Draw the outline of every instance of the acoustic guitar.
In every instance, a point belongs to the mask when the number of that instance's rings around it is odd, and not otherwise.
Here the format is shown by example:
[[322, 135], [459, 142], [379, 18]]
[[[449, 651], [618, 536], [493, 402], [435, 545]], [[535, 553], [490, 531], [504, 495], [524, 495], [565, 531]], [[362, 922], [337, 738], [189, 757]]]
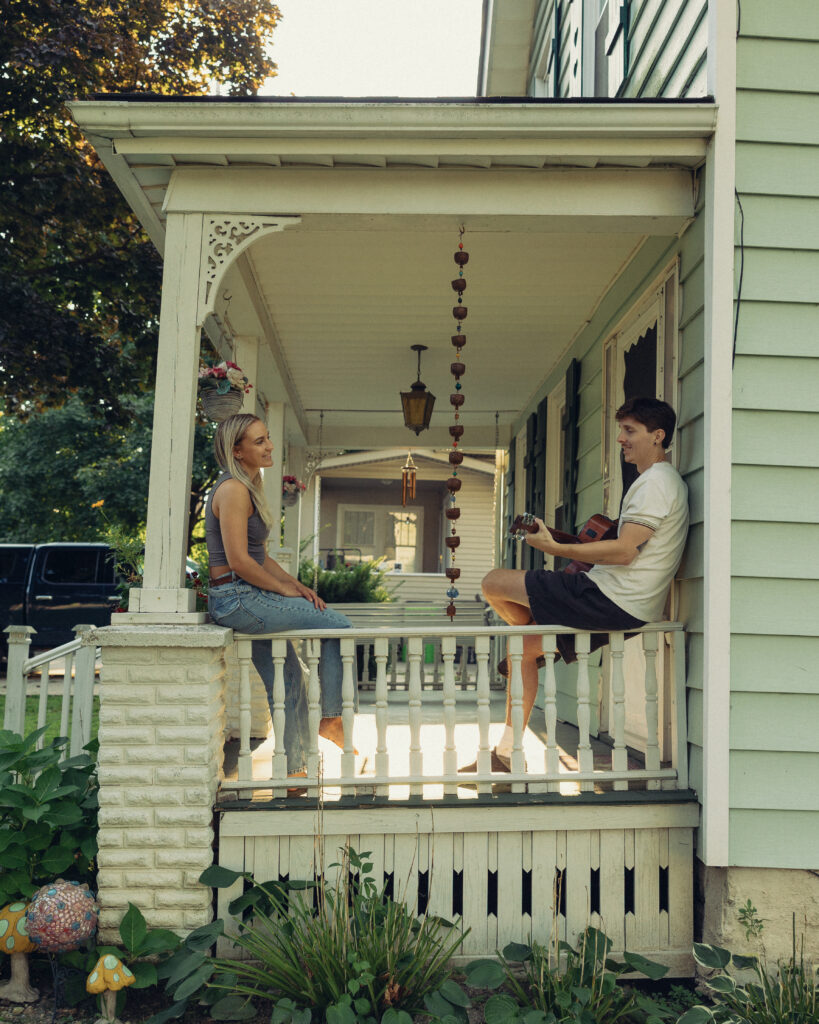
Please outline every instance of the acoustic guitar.
[[[546, 526], [553, 539], [559, 543], [587, 543], [593, 541], [615, 539], [618, 534], [617, 523], [601, 513], [597, 513], [589, 518], [576, 536]], [[510, 534], [518, 540], [522, 539], [525, 533], [536, 533], [538, 528], [534, 514], [525, 513], [516, 517], [510, 528]], [[588, 571], [594, 563], [588, 563], [573, 559], [562, 571], [571, 574]]]

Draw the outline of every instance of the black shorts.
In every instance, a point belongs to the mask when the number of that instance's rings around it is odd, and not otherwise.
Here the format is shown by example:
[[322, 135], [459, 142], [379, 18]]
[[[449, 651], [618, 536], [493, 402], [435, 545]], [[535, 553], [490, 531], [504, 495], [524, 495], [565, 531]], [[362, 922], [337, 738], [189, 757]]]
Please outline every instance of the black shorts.
[[[590, 650], [596, 650], [609, 642], [608, 632], [632, 630], [642, 626], [646, 623], [629, 614], [604, 595], [594, 582], [584, 573], [571, 574], [547, 570], [527, 570], [525, 577], [525, 585], [533, 618], [538, 625], [561, 625], [579, 629], [605, 630], [605, 633], [592, 633]], [[559, 656], [569, 664], [576, 660], [574, 635], [560, 635], [556, 637]]]

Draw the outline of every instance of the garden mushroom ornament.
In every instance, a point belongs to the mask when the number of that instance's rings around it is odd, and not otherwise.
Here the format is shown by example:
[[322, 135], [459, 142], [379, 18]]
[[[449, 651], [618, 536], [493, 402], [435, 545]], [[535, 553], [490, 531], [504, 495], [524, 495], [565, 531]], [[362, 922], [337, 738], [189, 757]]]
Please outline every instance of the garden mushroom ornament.
[[19, 1003], [28, 1003], [37, 1001], [40, 993], [29, 985], [28, 954], [37, 950], [37, 946], [28, 937], [26, 925], [26, 902], [18, 901], [5, 906], [0, 912], [0, 950], [10, 956], [11, 968], [10, 980], [0, 986], [0, 998]]
[[101, 957], [89, 975], [86, 984], [86, 989], [89, 993], [101, 995], [102, 1016], [101, 1021], [113, 1023], [116, 1019], [116, 996], [118, 991], [133, 984], [136, 979], [132, 972], [113, 954], [106, 954]]

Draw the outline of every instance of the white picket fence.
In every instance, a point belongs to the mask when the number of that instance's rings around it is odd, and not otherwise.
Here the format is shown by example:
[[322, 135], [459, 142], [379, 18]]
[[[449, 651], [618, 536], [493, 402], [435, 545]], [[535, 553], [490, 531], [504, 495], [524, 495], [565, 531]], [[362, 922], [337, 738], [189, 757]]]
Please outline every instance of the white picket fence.
[[[251, 642], [260, 637], [235, 634], [240, 669], [239, 702], [240, 745], [237, 778], [224, 781], [221, 788], [248, 795], [257, 790], [271, 790], [274, 798], [286, 796], [286, 752], [284, 746], [285, 695], [284, 666], [288, 641], [301, 641], [308, 672], [307, 694], [310, 739], [306, 783], [308, 799], [336, 789], [340, 797], [370, 796], [389, 797], [399, 787], [412, 798], [425, 798], [434, 783], [446, 798], [461, 797], [455, 737], [457, 715], [468, 705], [479, 736], [476, 772], [468, 777], [480, 794], [493, 794], [493, 784], [507, 783], [512, 793], [561, 793], [566, 782], [575, 782], [580, 792], [593, 792], [604, 783], [617, 792], [633, 788], [686, 790], [688, 783], [684, 650], [682, 624], [674, 622], [649, 623], [639, 631], [642, 647], [641, 712], [646, 740], [642, 765], [630, 761], [627, 744], [625, 634], [611, 633], [608, 660], [611, 677], [600, 680], [601, 668], [590, 664], [590, 632], [560, 627], [457, 626], [371, 627], [269, 635], [274, 663], [273, 717], [273, 749], [268, 772], [260, 772], [251, 752]], [[342, 690], [344, 743], [339, 775], [328, 777], [319, 754], [318, 731], [321, 718], [320, 639], [339, 638], [343, 668]], [[525, 763], [521, 666], [524, 636], [529, 633], [541, 636], [546, 663], [540, 675], [543, 698], [542, 725], [546, 737], [541, 763]], [[357, 679], [356, 645], [373, 646], [375, 666], [374, 711], [376, 737], [372, 774], [356, 776], [354, 738]], [[505, 649], [511, 665], [510, 693], [513, 740], [510, 774], [492, 774], [489, 737], [491, 692], [490, 680], [495, 674], [494, 657]], [[567, 767], [557, 742], [559, 696], [554, 654], [557, 634], [574, 634], [577, 654], [574, 720], [578, 729], [574, 766]], [[592, 706], [598, 702], [598, 684], [610, 693], [609, 732], [612, 746], [603, 759], [592, 750]], [[435, 702], [443, 727], [443, 750], [433, 750], [421, 738], [425, 708]], [[400, 758], [390, 748], [388, 732], [396, 722], [409, 719], [409, 756]], [[406, 644], [405, 693], [392, 686], [397, 641]], [[441, 648], [441, 671], [423, 664], [430, 641]], [[664, 679], [663, 721], [660, 717], [659, 678]], [[474, 650], [474, 664], [468, 666], [466, 651]]]
[[[34, 689], [38, 704], [37, 728], [45, 727], [47, 719], [47, 699], [52, 669], [56, 662], [63, 662], [64, 668], [61, 691], [61, 717], [58, 735], [70, 738], [66, 756], [72, 757], [80, 753], [91, 738], [95, 675], [98, 649], [86, 641], [86, 634], [94, 627], [85, 624], [74, 627], [75, 639], [61, 646], [31, 656], [30, 651], [34, 630], [27, 626], [10, 626], [5, 629], [8, 639], [7, 681], [3, 728], [23, 736], [25, 728], [25, 713], [27, 696], [30, 688]], [[41, 736], [37, 744], [38, 750], [44, 744]]]

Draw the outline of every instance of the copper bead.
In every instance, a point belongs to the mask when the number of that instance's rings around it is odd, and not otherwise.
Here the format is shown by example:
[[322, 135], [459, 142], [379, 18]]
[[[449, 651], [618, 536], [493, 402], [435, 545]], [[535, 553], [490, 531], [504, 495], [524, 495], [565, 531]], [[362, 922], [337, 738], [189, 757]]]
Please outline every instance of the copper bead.
[[451, 603], [447, 606], [446, 613], [452, 620], [456, 614], [457, 609], [454, 603]]

